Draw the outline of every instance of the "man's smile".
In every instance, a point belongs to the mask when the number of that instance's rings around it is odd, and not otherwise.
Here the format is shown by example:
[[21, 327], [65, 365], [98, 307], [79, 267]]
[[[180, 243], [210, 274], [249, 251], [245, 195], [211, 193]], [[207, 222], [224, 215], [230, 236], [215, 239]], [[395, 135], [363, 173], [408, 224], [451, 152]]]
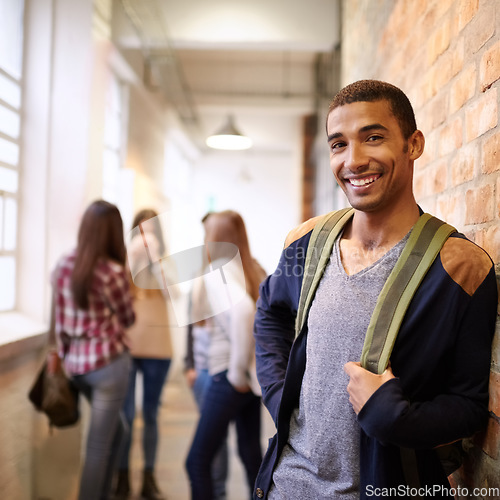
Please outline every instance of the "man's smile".
[[370, 184], [377, 180], [380, 176], [380, 174], [377, 174], [373, 175], [361, 178], [348, 178], [347, 181], [352, 185], [356, 187], [362, 187]]

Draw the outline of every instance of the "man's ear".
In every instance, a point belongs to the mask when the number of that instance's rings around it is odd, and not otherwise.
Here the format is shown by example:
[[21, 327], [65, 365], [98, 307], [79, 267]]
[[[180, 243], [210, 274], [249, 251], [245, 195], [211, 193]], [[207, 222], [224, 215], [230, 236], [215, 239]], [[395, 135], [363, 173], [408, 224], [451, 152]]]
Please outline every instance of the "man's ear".
[[422, 154], [424, 150], [425, 144], [425, 139], [423, 134], [420, 130], [416, 130], [410, 137], [408, 141], [408, 150], [411, 160], [415, 160], [419, 158]]

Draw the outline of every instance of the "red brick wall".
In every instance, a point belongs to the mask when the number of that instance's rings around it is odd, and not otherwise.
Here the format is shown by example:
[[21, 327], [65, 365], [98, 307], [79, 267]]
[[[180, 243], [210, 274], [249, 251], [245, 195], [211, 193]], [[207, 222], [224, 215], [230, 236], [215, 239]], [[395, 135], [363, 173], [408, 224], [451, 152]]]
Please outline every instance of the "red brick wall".
[[314, 216], [314, 206], [313, 208], [315, 175], [314, 165], [312, 161], [312, 153], [314, 145], [314, 141], [317, 133], [317, 123], [318, 119], [316, 115], [308, 115], [303, 118], [302, 125], [302, 138], [303, 142], [302, 165], [302, 209], [301, 220], [306, 221]]
[[[397, 85], [405, 91], [414, 105], [418, 125], [426, 137], [426, 151], [415, 167], [414, 187], [417, 200], [424, 209], [449, 222], [488, 251], [495, 263], [498, 276], [500, 269], [500, 0], [342, 0], [342, 85], [361, 78], [374, 78], [388, 81]], [[490, 419], [487, 431], [468, 444], [469, 451], [467, 463], [453, 478], [459, 486], [500, 487], [500, 341], [497, 327], [490, 380]]]

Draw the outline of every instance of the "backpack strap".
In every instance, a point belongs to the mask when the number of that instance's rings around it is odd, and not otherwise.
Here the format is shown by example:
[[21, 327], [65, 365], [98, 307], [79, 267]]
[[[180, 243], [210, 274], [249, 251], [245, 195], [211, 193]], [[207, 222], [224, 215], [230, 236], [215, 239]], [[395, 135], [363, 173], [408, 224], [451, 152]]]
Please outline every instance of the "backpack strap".
[[[401, 324], [412, 299], [427, 272], [439, 253], [446, 240], [457, 229], [424, 212], [420, 217], [414, 227], [397, 263], [388, 278], [377, 300], [366, 334], [361, 357], [361, 366], [375, 373], [383, 373], [387, 366]], [[307, 250], [304, 273], [296, 323], [296, 336], [300, 333], [305, 321], [316, 290], [330, 256], [335, 241], [346, 224], [353, 215], [353, 209], [345, 209], [327, 214], [313, 229]], [[400, 448], [404, 475], [408, 485], [416, 488], [420, 487], [415, 451], [411, 449]]]
[[[416, 223], [404, 248], [401, 255], [386, 282], [377, 300], [367, 331], [361, 357], [361, 365], [371, 372], [381, 374], [387, 368], [392, 350], [402, 322], [411, 301], [424, 277], [447, 239], [457, 229], [424, 212]], [[418, 490], [421, 486], [415, 449], [400, 448], [401, 463], [405, 479], [409, 486]], [[422, 498], [418, 494], [415, 498]]]
[[447, 239], [457, 229], [430, 215], [425, 212], [418, 220], [414, 227], [398, 261], [388, 278], [377, 300], [366, 334], [361, 357], [361, 365], [373, 373], [381, 374], [387, 368], [392, 350], [401, 324], [412, 299], [427, 272]]
[[[381, 373], [386, 369], [400, 326], [410, 302], [424, 277], [446, 240], [457, 229], [424, 212], [420, 217], [414, 227], [399, 259], [390, 275], [379, 296], [366, 334], [361, 359], [361, 365], [375, 373]], [[306, 319], [310, 305], [329, 259], [335, 241], [354, 213], [352, 207], [328, 213], [317, 223], [312, 232], [307, 251], [301, 292], [296, 320], [296, 337], [300, 332]]]
[[313, 230], [308, 245], [303, 273], [303, 278], [299, 303], [296, 319], [296, 337], [298, 336], [305, 322], [309, 308], [330, 256], [335, 241], [339, 235], [346, 223], [350, 220], [354, 213], [353, 208], [348, 208], [327, 213], [316, 225]]

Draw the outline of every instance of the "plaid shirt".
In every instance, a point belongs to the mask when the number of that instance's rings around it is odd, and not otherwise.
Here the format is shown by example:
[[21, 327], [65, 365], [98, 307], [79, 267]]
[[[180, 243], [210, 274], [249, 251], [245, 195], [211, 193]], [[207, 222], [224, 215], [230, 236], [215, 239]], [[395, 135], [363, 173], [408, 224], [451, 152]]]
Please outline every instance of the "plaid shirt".
[[76, 253], [74, 251], [60, 259], [52, 275], [52, 282], [55, 292], [55, 331], [59, 353], [64, 359], [66, 371], [71, 374], [82, 374], [103, 367], [127, 349], [124, 340], [124, 329], [132, 325], [135, 320], [128, 280], [123, 266], [110, 260], [100, 259], [96, 265], [89, 295], [89, 307], [86, 311], [75, 306], [71, 290], [71, 279]]

